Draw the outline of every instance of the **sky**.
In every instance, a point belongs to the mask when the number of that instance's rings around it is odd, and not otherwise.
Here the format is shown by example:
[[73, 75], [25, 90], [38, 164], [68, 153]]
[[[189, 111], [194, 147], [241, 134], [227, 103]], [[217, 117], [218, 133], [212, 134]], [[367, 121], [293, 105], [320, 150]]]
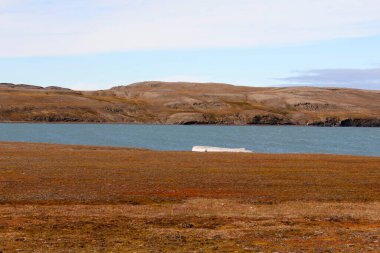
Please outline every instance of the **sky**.
[[148, 80], [204, 82], [219, 82], [250, 86], [330, 86], [380, 90], [380, 0], [374, 0], [167, 0], [0, 0], [0, 82], [23, 83], [45, 86], [54, 85], [83, 90], [107, 89], [113, 86]]

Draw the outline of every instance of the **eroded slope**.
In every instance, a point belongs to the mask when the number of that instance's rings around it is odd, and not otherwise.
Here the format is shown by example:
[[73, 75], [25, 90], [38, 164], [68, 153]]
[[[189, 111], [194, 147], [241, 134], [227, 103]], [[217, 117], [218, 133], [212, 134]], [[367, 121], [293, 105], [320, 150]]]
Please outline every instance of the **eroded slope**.
[[353, 126], [380, 126], [380, 91], [328, 88], [304, 87], [266, 88], [248, 87], [242, 87], [224, 84], [208, 83], [201, 84], [193, 83], [184, 83], [145, 82], [124, 86], [115, 87], [109, 90], [91, 91], [74, 91], [57, 87], [51, 87], [45, 88], [23, 85], [0, 84], [0, 121], [69, 122], [117, 122], [140, 123], [178, 124], [254, 124], [287, 125]]

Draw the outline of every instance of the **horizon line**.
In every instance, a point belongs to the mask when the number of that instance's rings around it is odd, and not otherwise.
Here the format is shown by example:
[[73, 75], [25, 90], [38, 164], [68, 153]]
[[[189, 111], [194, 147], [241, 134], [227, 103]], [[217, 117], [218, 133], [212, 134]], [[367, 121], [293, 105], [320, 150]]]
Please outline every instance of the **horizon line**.
[[113, 88], [120, 87], [125, 87], [138, 84], [151, 83], [177, 84], [200, 84], [200, 85], [204, 84], [227, 85], [236, 87], [259, 88], [310, 88], [333, 89], [342, 89], [361, 90], [376, 91], [380, 91], [380, 89], [368, 89], [353, 87], [346, 87], [322, 84], [321, 85], [315, 84], [317, 85], [293, 84], [286, 84], [262, 86], [250, 85], [242, 85], [229, 83], [219, 82], [202, 82], [180, 81], [170, 81], [148, 80], [143, 81], [133, 82], [127, 84], [115, 85], [111, 86], [107, 89], [93, 89], [89, 90], [73, 89], [66, 87], [63, 85], [37, 85], [29, 83], [20, 83], [4, 82], [0, 82], [0, 89], [2, 85], [9, 85], [9, 88], [13, 88], [10, 86], [29, 86], [38, 89], [55, 88], [59, 88], [74, 91], [90, 91], [109, 90]]

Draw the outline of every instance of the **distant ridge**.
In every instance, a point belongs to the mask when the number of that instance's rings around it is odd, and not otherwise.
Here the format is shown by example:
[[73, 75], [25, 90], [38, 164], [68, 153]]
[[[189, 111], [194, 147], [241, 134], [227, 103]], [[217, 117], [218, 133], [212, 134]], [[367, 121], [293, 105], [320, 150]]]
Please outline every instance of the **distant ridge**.
[[0, 83], [0, 88], [4, 88], [19, 89], [33, 89], [42, 90], [40, 89], [49, 90], [66, 90], [68, 91], [72, 89], [60, 87], [58, 86], [51, 86], [45, 87], [33, 85], [23, 84], [4, 83]]
[[43, 89], [43, 87], [39, 86], [25, 84], [21, 84], [5, 83], [0, 83], [0, 88], [4, 87], [5, 88], [23, 89]]

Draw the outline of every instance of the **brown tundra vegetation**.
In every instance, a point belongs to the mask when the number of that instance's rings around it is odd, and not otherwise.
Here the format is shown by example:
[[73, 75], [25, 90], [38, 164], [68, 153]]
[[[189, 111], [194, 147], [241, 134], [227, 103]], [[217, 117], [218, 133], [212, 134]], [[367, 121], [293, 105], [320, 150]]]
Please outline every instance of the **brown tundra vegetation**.
[[108, 90], [90, 91], [76, 91], [55, 87], [42, 88], [37, 86], [6, 84], [0, 84], [0, 122], [18, 121], [35, 122], [114, 122], [168, 124], [199, 124], [254, 125], [303, 125], [326, 126], [380, 126], [380, 91], [375, 91], [352, 89], [305, 87], [262, 88], [256, 87], [242, 87], [224, 84], [208, 83], [186, 83], [143, 82], [124, 86], [115, 87]]
[[267, 154], [166, 152], [121, 148], [19, 143], [0, 143], [0, 251], [5, 252], [379, 252], [380, 244], [380, 158], [326, 155], [295, 155]]

